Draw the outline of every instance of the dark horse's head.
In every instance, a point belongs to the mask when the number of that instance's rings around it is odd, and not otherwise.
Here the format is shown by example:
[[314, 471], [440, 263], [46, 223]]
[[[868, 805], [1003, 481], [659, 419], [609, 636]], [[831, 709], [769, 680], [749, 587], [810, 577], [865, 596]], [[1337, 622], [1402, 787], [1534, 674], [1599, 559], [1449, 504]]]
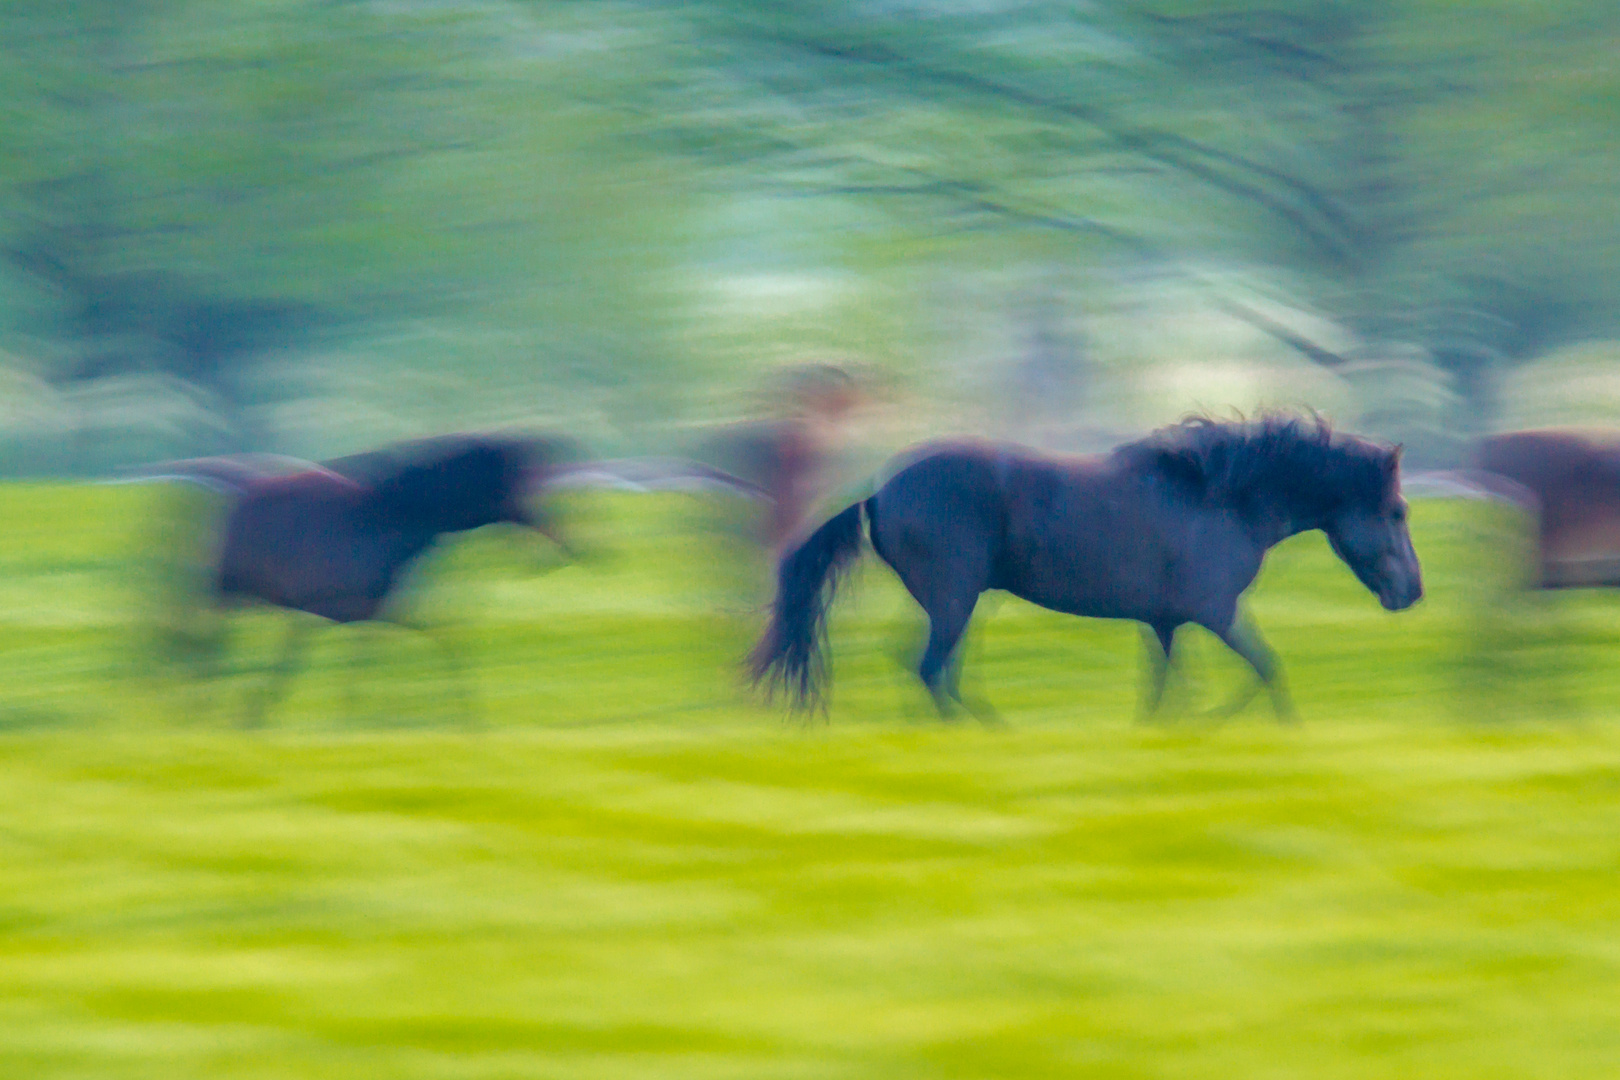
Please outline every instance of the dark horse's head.
[[363, 455], [330, 465], [336, 471], [373, 485], [383, 506], [432, 533], [458, 532], [498, 523], [510, 523], [536, 529], [566, 549], [550, 511], [537, 500], [553, 471], [573, 453], [565, 441], [547, 437], [502, 435], [452, 435], [408, 443], [376, 455]]
[[1148, 455], [1160, 471], [1208, 501], [1281, 526], [1281, 535], [1320, 528], [1335, 552], [1389, 611], [1404, 610], [1423, 596], [1421, 569], [1407, 529], [1407, 505], [1400, 491], [1400, 449], [1336, 432], [1321, 418], [1272, 414], [1250, 421], [1223, 422], [1197, 417], [1163, 430], [1123, 451]]
[[1383, 455], [1378, 459], [1376, 494], [1364, 499], [1346, 500], [1320, 524], [1334, 550], [1369, 590], [1375, 593], [1386, 610], [1400, 611], [1416, 603], [1423, 595], [1421, 568], [1409, 534], [1406, 500], [1401, 496], [1399, 478], [1399, 448], [1385, 449], [1361, 440], [1352, 440], [1371, 453]]

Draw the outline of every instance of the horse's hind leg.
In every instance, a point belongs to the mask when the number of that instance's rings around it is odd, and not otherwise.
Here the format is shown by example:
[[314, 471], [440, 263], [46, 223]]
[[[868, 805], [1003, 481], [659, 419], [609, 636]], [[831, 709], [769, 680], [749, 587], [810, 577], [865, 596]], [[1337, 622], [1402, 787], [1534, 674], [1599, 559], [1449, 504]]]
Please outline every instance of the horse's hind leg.
[[949, 668], [980, 596], [990, 580], [990, 543], [971, 520], [942, 523], [930, 517], [907, 523], [878, 516], [871, 538], [878, 555], [894, 569], [908, 591], [929, 618], [929, 636], [916, 670], [943, 718], [950, 718], [958, 708], [973, 712], [962, 700], [957, 685], [959, 673]]
[[1261, 637], [1246, 613], [1239, 611], [1225, 631], [1212, 629], [1221, 640], [1248, 662], [1258, 677], [1258, 681], [1216, 711], [1217, 715], [1230, 716], [1241, 710], [1255, 697], [1263, 685], [1269, 692], [1277, 719], [1284, 722], [1293, 722], [1298, 718], [1285, 684], [1280, 664], [1275, 654]]
[[968, 708], [961, 700], [957, 685], [960, 665], [952, 663], [964, 632], [971, 618], [977, 599], [977, 590], [958, 587], [949, 591], [943, 590], [923, 604], [931, 622], [928, 642], [918, 666], [918, 675], [933, 697], [941, 715], [948, 718], [954, 712], [953, 705]]
[[243, 718], [242, 725], [249, 728], [262, 726], [269, 707], [283, 696], [311, 629], [311, 624], [302, 618], [294, 617], [291, 622], [281, 655], [259, 693], [250, 697]]
[[1143, 625], [1144, 652], [1148, 667], [1140, 698], [1138, 720], [1146, 721], [1158, 712], [1163, 702], [1171, 670], [1173, 642], [1177, 627], [1174, 623], [1156, 623]]

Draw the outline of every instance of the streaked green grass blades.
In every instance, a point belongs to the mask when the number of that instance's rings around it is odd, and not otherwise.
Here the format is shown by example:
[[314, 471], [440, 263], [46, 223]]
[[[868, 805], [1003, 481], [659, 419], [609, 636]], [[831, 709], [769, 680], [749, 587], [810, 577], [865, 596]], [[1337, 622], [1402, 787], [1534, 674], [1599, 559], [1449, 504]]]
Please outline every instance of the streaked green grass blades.
[[[744, 692], [735, 667], [756, 624], [742, 615], [752, 575], [691, 500], [618, 497], [588, 503], [594, 563], [558, 568], [538, 545], [497, 533], [472, 539], [423, 569], [417, 604], [472, 660], [483, 723], [464, 723], [428, 644], [389, 629], [323, 632], [307, 671], [261, 733], [235, 730], [233, 708], [276, 643], [278, 617], [244, 617], [227, 644], [223, 677], [183, 679], [155, 653], [152, 530], [142, 489], [0, 488], [0, 642], [0, 1075], [11, 1077], [583, 1078], [1072, 1077], [1607, 1077], [1620, 1070], [1620, 733], [1620, 597], [1512, 598], [1486, 540], [1503, 526], [1488, 507], [1420, 503], [1414, 528], [1431, 596], [1409, 615], [1387, 616], [1314, 536], [1277, 550], [1253, 602], [1257, 620], [1285, 660], [1305, 723], [1279, 729], [1262, 705], [1219, 725], [1188, 712], [1149, 726], [1133, 722], [1138, 639], [1130, 627], [1073, 620], [1002, 600], [970, 642], [968, 678], [1008, 719], [1004, 730], [938, 723], [890, 656], [911, 649], [919, 625], [885, 571], [868, 567], [835, 617], [836, 692], [829, 722], [788, 722]], [[1209, 638], [1192, 638], [1185, 696], [1201, 708], [1242, 674]]]

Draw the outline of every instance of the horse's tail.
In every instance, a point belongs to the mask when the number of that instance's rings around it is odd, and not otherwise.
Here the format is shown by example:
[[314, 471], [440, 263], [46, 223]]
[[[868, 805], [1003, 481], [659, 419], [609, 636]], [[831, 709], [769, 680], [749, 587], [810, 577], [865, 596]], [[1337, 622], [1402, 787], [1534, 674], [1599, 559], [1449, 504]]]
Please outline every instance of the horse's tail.
[[136, 541], [138, 564], [143, 578], [138, 619], [133, 627], [135, 652], [140, 662], [205, 670], [216, 664], [224, 649], [224, 625], [216, 609], [214, 571], [223, 523], [243, 490], [231, 473], [188, 469], [156, 473], [125, 482], [152, 484], [143, 502], [144, 510]]
[[824, 524], [780, 560], [776, 595], [768, 627], [747, 660], [754, 685], [764, 683], [768, 694], [784, 689], [794, 708], [805, 709], [821, 703], [822, 688], [828, 678], [826, 617], [841, 577], [861, 552], [863, 514], [870, 520], [874, 498], [854, 503]]

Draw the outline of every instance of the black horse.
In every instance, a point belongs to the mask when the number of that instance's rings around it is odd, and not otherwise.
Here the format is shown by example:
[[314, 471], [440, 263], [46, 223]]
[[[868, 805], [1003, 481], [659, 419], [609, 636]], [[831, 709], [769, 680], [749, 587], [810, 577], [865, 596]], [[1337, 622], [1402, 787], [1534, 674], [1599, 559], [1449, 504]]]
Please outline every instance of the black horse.
[[1229, 707], [1237, 709], [1265, 684], [1281, 718], [1293, 715], [1275, 656], [1239, 610], [1238, 598], [1253, 581], [1269, 548], [1293, 534], [1321, 528], [1338, 555], [1390, 611], [1405, 609], [1422, 597], [1420, 565], [1410, 541], [1399, 481], [1399, 450], [1334, 432], [1325, 421], [1269, 414], [1249, 423], [1191, 419], [1099, 457], [1052, 457], [1018, 447], [967, 442], [919, 447], [874, 495], [835, 516], [782, 558], [771, 621], [748, 661], [755, 683], [787, 690], [798, 707], [817, 704], [826, 675], [825, 620], [839, 576], [860, 552], [863, 516], [876, 554], [892, 567], [930, 619], [930, 635], [917, 672], [944, 715], [962, 703], [952, 658], [981, 592], [1000, 589], [1055, 611], [1085, 616], [1136, 620], [1146, 625], [1151, 677], [1144, 700], [1145, 712], [1156, 711], [1163, 696], [1175, 632], [1189, 622], [1209, 629], [1250, 664], [1260, 680]]
[[[550, 537], [568, 551], [546, 509], [530, 500], [562, 466], [572, 447], [560, 440], [538, 437], [460, 435], [421, 440], [278, 474], [267, 473], [262, 462], [220, 459], [175, 463], [165, 475], [199, 480], [235, 495], [226, 515], [211, 589], [223, 603], [260, 602], [342, 623], [379, 619], [407, 568], [443, 536], [502, 522], [525, 526]], [[281, 657], [247, 718], [255, 723], [286, 685], [310, 625], [294, 622]], [[444, 651], [459, 684], [460, 670], [445, 641], [434, 639]]]

